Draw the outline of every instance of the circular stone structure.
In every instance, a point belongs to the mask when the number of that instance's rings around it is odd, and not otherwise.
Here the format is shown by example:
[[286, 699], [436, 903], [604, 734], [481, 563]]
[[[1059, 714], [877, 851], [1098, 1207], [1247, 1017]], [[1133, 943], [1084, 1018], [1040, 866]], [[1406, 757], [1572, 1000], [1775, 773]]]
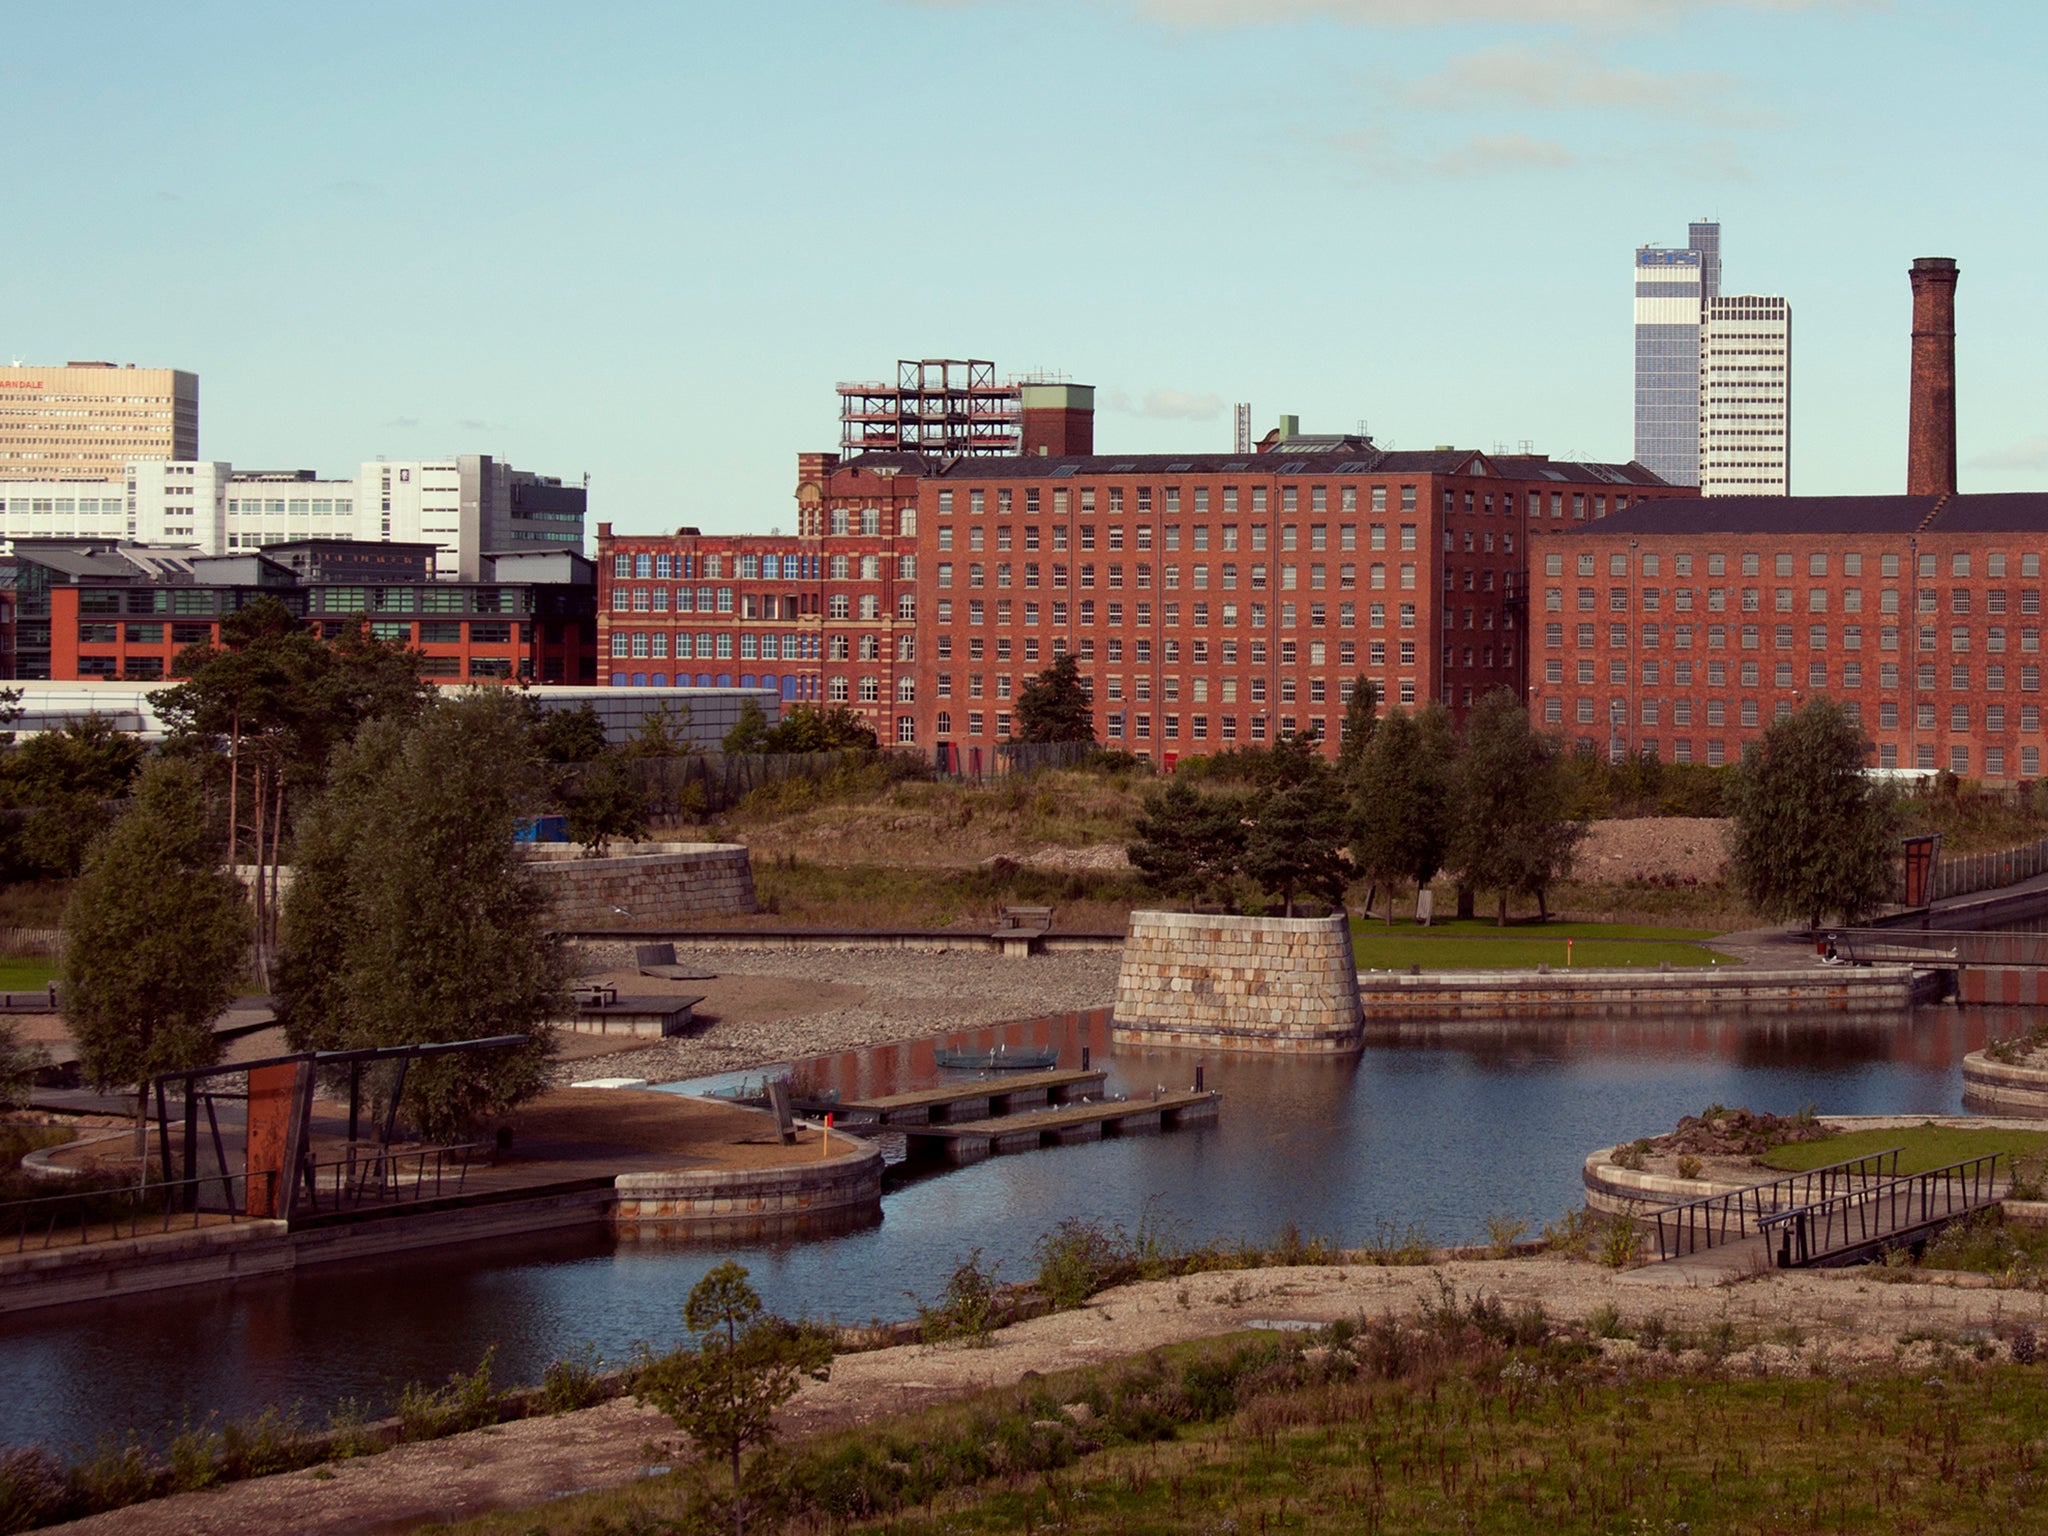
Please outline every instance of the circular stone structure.
[[1111, 1038], [1117, 1042], [1274, 1053], [1332, 1053], [1358, 1050], [1362, 1044], [1360, 994], [1348, 918], [1342, 911], [1325, 918], [1299, 919], [1137, 911], [1132, 912], [1118, 980]]
[[1964, 1105], [1973, 1109], [2009, 1116], [2048, 1119], [2048, 1066], [1994, 1061], [1985, 1050], [1966, 1054], [1962, 1067]]

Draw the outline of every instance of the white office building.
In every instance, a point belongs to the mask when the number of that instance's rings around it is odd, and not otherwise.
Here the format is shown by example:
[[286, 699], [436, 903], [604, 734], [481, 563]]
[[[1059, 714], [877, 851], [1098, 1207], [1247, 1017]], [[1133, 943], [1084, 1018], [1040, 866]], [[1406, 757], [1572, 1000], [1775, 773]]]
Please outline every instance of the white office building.
[[356, 479], [322, 480], [311, 471], [238, 470], [225, 461], [131, 460], [125, 478], [0, 482], [0, 539], [63, 537], [124, 540], [156, 545], [184, 545], [205, 556], [234, 554], [307, 538], [436, 544], [435, 574], [446, 579], [483, 580], [486, 554], [523, 550], [582, 549], [586, 488], [513, 468], [486, 455], [464, 455], [440, 461], [366, 461]]
[[1789, 302], [1781, 297], [1741, 295], [1714, 298], [1705, 305], [1700, 334], [1699, 385], [1699, 484], [1703, 495], [1790, 495], [1791, 323]]

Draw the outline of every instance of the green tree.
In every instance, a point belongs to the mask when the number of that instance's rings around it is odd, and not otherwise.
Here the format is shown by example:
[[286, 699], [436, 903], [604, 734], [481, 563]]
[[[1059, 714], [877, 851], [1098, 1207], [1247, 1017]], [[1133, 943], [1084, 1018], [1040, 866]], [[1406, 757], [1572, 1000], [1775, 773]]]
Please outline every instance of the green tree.
[[805, 753], [875, 749], [879, 743], [876, 734], [859, 715], [843, 704], [826, 709], [818, 705], [798, 703], [784, 713], [780, 721], [768, 734], [768, 750], [781, 753]]
[[640, 842], [647, 836], [647, 799], [619, 751], [609, 751], [566, 775], [557, 792], [565, 812], [569, 836], [581, 845], [588, 856], [601, 856], [612, 839]]
[[1059, 655], [1024, 685], [1017, 696], [1015, 712], [1015, 740], [1038, 743], [1095, 741], [1091, 690], [1080, 673], [1076, 657], [1070, 652]]
[[130, 804], [90, 852], [65, 914], [59, 1007], [79, 1052], [81, 1071], [94, 1089], [129, 1086], [138, 1094], [137, 1153], [142, 1151], [148, 1080], [160, 1073], [212, 1065], [224, 1047], [210, 1026], [235, 998], [245, 972], [250, 940], [249, 902], [239, 882], [221, 867], [219, 848], [207, 831], [201, 775], [190, 763], [159, 758], [145, 769]]
[[1353, 871], [1343, 852], [1346, 830], [1346, 805], [1333, 773], [1326, 769], [1319, 775], [1264, 795], [1249, 812], [1241, 863], [1244, 873], [1258, 885], [1281, 896], [1287, 917], [1293, 917], [1298, 894], [1335, 906], [1340, 904]]
[[545, 764], [579, 764], [598, 760], [608, 750], [609, 742], [604, 723], [588, 700], [581, 701], [575, 709], [552, 708], [527, 695], [523, 697], [530, 712], [528, 731], [534, 753]]
[[691, 707], [664, 702], [660, 707], [644, 715], [639, 728], [622, 749], [629, 759], [671, 759], [694, 756], [697, 750], [689, 735]]
[[1352, 859], [1359, 873], [1387, 892], [1387, 923], [1393, 922], [1396, 888], [1405, 882], [1425, 887], [1442, 867], [1452, 838], [1455, 746], [1447, 713], [1438, 705], [1429, 705], [1418, 718], [1396, 707], [1380, 724], [1353, 775], [1355, 794], [1350, 831]]
[[1371, 747], [1378, 725], [1379, 690], [1371, 678], [1361, 675], [1355, 678], [1350, 690], [1342, 722], [1338, 759], [1339, 768], [1348, 773], [1355, 771]]
[[764, 753], [772, 749], [768, 746], [769, 730], [765, 714], [758, 702], [750, 697], [743, 701], [739, 718], [726, 734], [721, 743], [722, 751], [729, 755]]
[[0, 797], [7, 805], [26, 809], [15, 854], [17, 866], [40, 876], [66, 878], [78, 873], [88, 847], [113, 819], [115, 801], [127, 793], [140, 768], [144, 750], [138, 740], [95, 713], [67, 721], [62, 729], [34, 734], [0, 761]]
[[0, 1111], [16, 1109], [26, 1104], [35, 1074], [49, 1063], [47, 1050], [38, 1043], [21, 1041], [17, 1025], [11, 1019], [0, 1019]]
[[823, 1379], [830, 1369], [831, 1347], [823, 1336], [764, 1311], [759, 1296], [747, 1282], [748, 1269], [728, 1260], [708, 1272], [692, 1290], [683, 1310], [686, 1327], [696, 1336], [694, 1349], [679, 1349], [649, 1364], [639, 1375], [636, 1395], [668, 1414], [706, 1456], [718, 1456], [728, 1464], [732, 1486], [733, 1532], [743, 1532], [747, 1502], [742, 1476], [742, 1458], [748, 1449], [769, 1442], [775, 1435], [774, 1412], [799, 1390], [804, 1374]]
[[1156, 889], [1169, 896], [1194, 901], [1229, 898], [1239, 872], [1246, 841], [1246, 807], [1242, 796], [1204, 793], [1178, 777], [1145, 795], [1142, 812], [1134, 824], [1135, 840], [1127, 848], [1129, 860]]
[[1547, 888], [1568, 873], [1583, 826], [1568, 815], [1573, 786], [1557, 745], [1534, 731], [1525, 708], [1511, 689], [1487, 692], [1467, 719], [1464, 749], [1457, 770], [1457, 820], [1447, 861], [1465, 887], [1496, 892], [1498, 925], [1506, 925], [1509, 898], [1515, 894], [1532, 895], [1547, 914]]
[[459, 1053], [417, 1063], [406, 1077], [406, 1111], [423, 1134], [441, 1139], [463, 1133], [542, 1089], [550, 1048], [548, 1022], [566, 1008], [567, 958], [549, 928], [546, 896], [513, 844], [514, 822], [538, 800], [517, 700], [501, 693], [479, 690], [441, 700], [414, 721], [374, 721], [336, 756], [328, 788], [302, 822], [285, 910], [277, 987], [279, 1016], [293, 1049], [329, 1049], [439, 1042], [502, 1035], [525, 1036], [527, 1045], [488, 1053]]
[[1818, 697], [1767, 728], [1728, 783], [1725, 793], [1734, 822], [1731, 866], [1738, 886], [1753, 905], [1773, 918], [1805, 918], [1816, 928], [1831, 911], [1852, 922], [1884, 902], [1891, 893], [1898, 810], [1889, 792], [1863, 775], [1871, 744], [1860, 726], [1838, 702]]

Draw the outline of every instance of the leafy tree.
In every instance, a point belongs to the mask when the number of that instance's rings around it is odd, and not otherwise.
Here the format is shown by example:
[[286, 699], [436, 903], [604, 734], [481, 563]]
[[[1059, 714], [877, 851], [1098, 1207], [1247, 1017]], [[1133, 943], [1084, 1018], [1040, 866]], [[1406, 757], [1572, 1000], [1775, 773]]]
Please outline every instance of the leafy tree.
[[236, 997], [251, 943], [248, 903], [240, 883], [220, 866], [219, 849], [207, 831], [201, 776], [189, 762], [159, 759], [146, 768], [128, 808], [92, 849], [65, 913], [59, 1006], [79, 1051], [82, 1073], [93, 1087], [131, 1086], [138, 1096], [137, 1142], [141, 1153], [148, 1081], [160, 1073], [211, 1065], [224, 1049], [210, 1025]]
[[688, 734], [691, 711], [688, 705], [674, 705], [664, 702], [659, 708], [644, 715], [639, 729], [623, 748], [626, 757], [637, 759], [665, 759], [693, 756], [697, 751]]
[[526, 702], [530, 712], [529, 735], [534, 753], [543, 763], [576, 764], [592, 762], [603, 756], [609, 745], [605, 724], [587, 699], [572, 710], [551, 708], [527, 696]]
[[1076, 657], [1070, 652], [1061, 654], [1022, 687], [1015, 702], [1015, 739], [1024, 742], [1094, 742], [1092, 692], [1080, 673]]
[[42, 876], [69, 877], [78, 873], [88, 847], [113, 819], [112, 803], [126, 794], [140, 767], [144, 750], [138, 740], [94, 712], [66, 722], [64, 729], [35, 734], [0, 761], [0, 796], [9, 805], [26, 809], [15, 857], [18, 865]]
[[1568, 873], [1584, 825], [1569, 819], [1571, 780], [1555, 743], [1533, 731], [1526, 709], [1512, 691], [1502, 688], [1486, 693], [1467, 720], [1465, 750], [1457, 765], [1458, 820], [1447, 861], [1467, 888], [1494, 890], [1498, 899], [1497, 922], [1505, 927], [1510, 895], [1533, 895], [1545, 911], [1547, 888]]
[[424, 1136], [456, 1136], [540, 1090], [549, 1053], [548, 1022], [566, 1006], [567, 959], [549, 929], [546, 897], [513, 845], [514, 820], [537, 799], [518, 702], [502, 693], [479, 690], [443, 699], [414, 721], [375, 720], [336, 756], [328, 788], [302, 822], [295, 855], [295, 879], [286, 900], [277, 988], [279, 1017], [294, 1050], [401, 1045], [505, 1035], [525, 1036], [527, 1045], [490, 1053], [460, 1053], [417, 1063], [407, 1076], [406, 1109]]
[[722, 749], [728, 755], [764, 753], [772, 749], [768, 746], [769, 732], [764, 711], [756, 700], [748, 697], [743, 703], [739, 717], [723, 738]]
[[0, 1019], [0, 1111], [15, 1109], [25, 1104], [36, 1073], [48, 1064], [47, 1050], [38, 1043], [21, 1041], [16, 1024], [10, 1019]]
[[1347, 773], [1355, 771], [1371, 747], [1378, 725], [1379, 689], [1370, 678], [1360, 675], [1354, 679], [1342, 721], [1338, 760], [1339, 767]]
[[1853, 922], [1887, 899], [1891, 889], [1898, 809], [1888, 792], [1862, 775], [1871, 749], [1867, 736], [1841, 705], [1824, 697], [1769, 725], [1729, 782], [1726, 793], [1734, 824], [1731, 864], [1738, 886], [1753, 905], [1773, 918], [1803, 917], [1816, 927], [1832, 911]]
[[822, 1335], [764, 1311], [759, 1296], [747, 1282], [748, 1270], [730, 1259], [708, 1272], [694, 1287], [684, 1307], [685, 1324], [696, 1337], [694, 1349], [679, 1349], [647, 1365], [639, 1375], [636, 1395], [667, 1413], [707, 1457], [714, 1454], [728, 1461], [732, 1484], [732, 1521], [735, 1534], [744, 1531], [746, 1503], [741, 1461], [748, 1448], [767, 1443], [775, 1436], [774, 1412], [799, 1390], [803, 1374], [823, 1379], [830, 1369], [831, 1347]]
[[228, 775], [228, 863], [241, 862], [245, 816], [256, 879], [253, 883], [257, 971], [266, 979], [277, 938], [279, 873], [289, 825], [287, 802], [320, 789], [333, 754], [370, 719], [415, 717], [435, 691], [420, 678], [420, 655], [402, 644], [374, 640], [360, 614], [353, 617], [334, 641], [324, 641], [277, 599], [266, 595], [221, 620], [220, 641], [187, 647], [174, 658], [174, 669], [185, 681], [151, 694], [178, 750], [213, 749], [224, 753]]
[[812, 704], [798, 703], [784, 713], [779, 723], [768, 732], [768, 751], [783, 753], [805, 753], [875, 749], [879, 743], [876, 734], [861, 717], [846, 705], [838, 705], [828, 709]]
[[595, 761], [582, 765], [582, 771], [567, 776], [558, 793], [564, 807], [569, 835], [591, 856], [601, 855], [614, 837], [637, 843], [646, 837], [647, 798], [629, 772], [620, 752], [608, 751]]
[[1288, 918], [1293, 916], [1298, 893], [1333, 906], [1340, 904], [1353, 870], [1342, 852], [1346, 833], [1346, 805], [1333, 773], [1326, 769], [1320, 775], [1267, 794], [1250, 812], [1242, 859], [1244, 873], [1263, 888], [1281, 894]]
[[1443, 866], [1453, 829], [1455, 746], [1447, 713], [1438, 705], [1429, 705], [1418, 717], [1396, 707], [1380, 724], [1354, 772], [1356, 793], [1350, 830], [1352, 858], [1360, 873], [1387, 890], [1387, 923], [1393, 923], [1395, 887], [1406, 882], [1423, 888]]
[[1240, 796], [1204, 793], [1178, 777], [1145, 795], [1142, 813], [1133, 824], [1136, 838], [1127, 848], [1129, 860], [1155, 888], [1170, 896], [1191, 900], [1228, 898], [1238, 874], [1246, 843], [1245, 804]]

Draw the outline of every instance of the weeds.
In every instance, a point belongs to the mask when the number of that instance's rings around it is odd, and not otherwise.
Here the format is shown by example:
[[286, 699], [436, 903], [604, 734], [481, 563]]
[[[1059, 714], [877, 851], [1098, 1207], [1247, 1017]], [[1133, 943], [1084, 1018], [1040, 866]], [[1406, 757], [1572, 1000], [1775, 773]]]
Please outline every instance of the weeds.
[[1606, 1267], [1619, 1270], [1630, 1267], [1640, 1260], [1642, 1249], [1642, 1236], [1630, 1215], [1620, 1215], [1609, 1219], [1599, 1239], [1599, 1260]]
[[1490, 1255], [1495, 1258], [1505, 1258], [1511, 1253], [1515, 1245], [1527, 1232], [1530, 1224], [1526, 1218], [1509, 1212], [1497, 1212], [1487, 1216], [1484, 1221]]
[[1384, 1266], [1415, 1266], [1429, 1264], [1435, 1249], [1426, 1228], [1419, 1224], [1398, 1225], [1383, 1219], [1362, 1251], [1367, 1262]]
[[419, 1383], [408, 1383], [402, 1390], [395, 1409], [404, 1441], [432, 1439], [494, 1423], [501, 1412], [501, 1397], [492, 1380], [497, 1345], [487, 1348], [473, 1372], [452, 1374], [441, 1388], [429, 1388]]
[[1698, 1180], [1702, 1176], [1704, 1165], [1699, 1157], [1689, 1154], [1682, 1154], [1675, 1160], [1675, 1169], [1677, 1177], [1683, 1180]]
[[544, 1369], [540, 1400], [545, 1412], [554, 1415], [579, 1410], [602, 1400], [606, 1394], [602, 1379], [603, 1361], [594, 1342], [586, 1342], [582, 1350], [572, 1356], [552, 1362]]
[[938, 1303], [930, 1306], [914, 1296], [925, 1342], [941, 1342], [958, 1339], [976, 1348], [986, 1347], [1001, 1319], [1003, 1300], [996, 1276], [999, 1266], [983, 1266], [981, 1249], [975, 1248], [956, 1266]]

